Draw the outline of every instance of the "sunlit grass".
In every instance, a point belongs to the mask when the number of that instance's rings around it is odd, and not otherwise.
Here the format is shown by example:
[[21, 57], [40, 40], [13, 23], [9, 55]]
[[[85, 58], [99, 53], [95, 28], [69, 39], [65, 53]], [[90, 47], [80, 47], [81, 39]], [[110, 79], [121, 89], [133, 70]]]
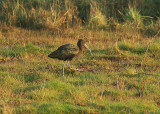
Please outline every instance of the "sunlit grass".
[[[159, 107], [160, 105], [159, 97], [160, 81], [159, 67], [160, 69], [159, 61], [159, 36], [155, 37], [152, 41], [147, 37], [142, 37], [140, 33], [134, 32], [110, 31], [96, 31], [81, 29], [67, 30], [60, 36], [51, 33], [54, 32], [42, 31], [32, 31], [18, 28], [14, 28], [12, 32], [10, 29], [7, 33], [2, 32], [0, 52], [0, 112], [5, 113], [160, 113]], [[76, 45], [78, 39], [83, 38], [81, 34], [85, 34], [87, 40], [88, 40], [87, 44], [92, 50], [93, 55], [92, 57], [86, 49], [80, 57], [70, 62], [73, 68], [83, 69], [85, 72], [72, 71], [65, 66], [65, 78], [62, 78], [62, 66], [64, 62], [56, 59], [51, 59], [47, 57], [48, 54], [55, 50], [61, 45], [67, 43], [71, 43]]]
[[[43, 113], [49, 114], [56, 113], [137, 113], [160, 113], [160, 60], [159, 20], [158, 0], [149, 0], [137, 1], [134, 3], [123, 0], [111, 1], [102, 1], [98, 2], [94, 0], [85, 0], [75, 1], [69, 0], [65, 1], [61, 0], [24, 0], [18, 1], [1, 0], [0, 3], [0, 86], [0, 113], [8, 114], [9, 113]], [[93, 56], [86, 50], [84, 50], [83, 54], [70, 62], [71, 67], [84, 70], [83, 72], [76, 71], [72, 70], [65, 66], [65, 78], [62, 77], [62, 67], [64, 61], [48, 58], [47, 55], [55, 50], [60, 46], [64, 44], [71, 43], [76, 45], [79, 38], [84, 39], [91, 50], [92, 50]], [[83, 26], [80, 25], [82, 21]], [[147, 7], [151, 5], [153, 7]]]

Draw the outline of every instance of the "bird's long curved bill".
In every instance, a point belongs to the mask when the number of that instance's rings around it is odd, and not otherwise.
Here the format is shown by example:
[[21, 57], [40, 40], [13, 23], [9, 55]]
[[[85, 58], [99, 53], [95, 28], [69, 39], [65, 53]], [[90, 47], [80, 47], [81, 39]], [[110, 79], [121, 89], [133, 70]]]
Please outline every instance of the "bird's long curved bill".
[[86, 44], [84, 45], [86, 49], [88, 49], [91, 55], [93, 56], [92, 52], [91, 51]]

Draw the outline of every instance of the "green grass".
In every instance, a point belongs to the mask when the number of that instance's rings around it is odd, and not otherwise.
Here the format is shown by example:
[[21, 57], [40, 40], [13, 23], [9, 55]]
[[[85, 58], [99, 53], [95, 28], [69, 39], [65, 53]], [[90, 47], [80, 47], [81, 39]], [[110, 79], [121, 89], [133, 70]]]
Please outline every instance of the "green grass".
[[[116, 44], [115, 44], [112, 37], [107, 37], [104, 35], [113, 36], [112, 32], [104, 33], [106, 32], [92, 32], [94, 37], [100, 34], [105, 38], [109, 41], [105, 41], [99, 38], [98, 44], [105, 46], [100, 50], [100, 46], [96, 47], [93, 42], [88, 45], [92, 50], [94, 56], [92, 58], [87, 50], [85, 50], [82, 56], [77, 59], [74, 59], [71, 63], [74, 68], [84, 69], [84, 72], [73, 71], [68, 69], [66, 65], [65, 72], [65, 78], [62, 78], [62, 68], [63, 62], [55, 59], [50, 59], [46, 55], [55, 50], [58, 46], [71, 41], [69, 38], [65, 40], [61, 37], [55, 37], [54, 41], [51, 37], [47, 38], [42, 34], [37, 37], [38, 31], [34, 32], [34, 34], [28, 30], [21, 30], [29, 34], [28, 38], [32, 38], [29, 43], [27, 39], [17, 39], [17, 45], [11, 44], [7, 45], [1, 41], [1, 45], [6, 45], [1, 47], [0, 84], [0, 112], [3, 113], [160, 113], [159, 102], [160, 90], [159, 82], [160, 78], [159, 69], [159, 42], [158, 37], [149, 44], [145, 42], [148, 40], [134, 40], [134, 44], [131, 39], [123, 39]], [[15, 32], [11, 32], [12, 36], [10, 39], [11, 43], [16, 39]], [[76, 38], [71, 42], [76, 44], [77, 40]], [[7, 41], [5, 36], [2, 37], [3, 41]], [[65, 43], [57, 43], [63, 39]], [[89, 41], [95, 42], [94, 38]], [[130, 33], [134, 39], [134, 34]], [[53, 45], [52, 43], [47, 40], [53, 41]], [[35, 39], [39, 37], [38, 41]], [[113, 34], [119, 34], [118, 32]]]
[[[60, 0], [24, 0], [16, 1], [2, 0], [0, 3], [0, 86], [0, 113], [38, 113], [42, 114], [63, 113], [121, 113], [160, 113], [160, 58], [159, 22], [159, 13], [158, 0], [149, 0], [137, 1], [134, 3], [123, 0], [111, 1], [100, 1], [98, 4], [95, 0], [85, 1], [74, 1], [70, 0], [66, 1]], [[47, 55], [55, 50], [61, 45], [68, 43], [77, 44], [77, 40], [81, 38], [87, 40], [87, 44], [92, 51], [93, 55], [92, 57], [87, 50], [84, 50], [83, 55], [71, 61], [71, 67], [85, 70], [83, 72], [75, 71], [67, 68], [67, 64], [65, 67], [65, 78], [62, 77], [62, 66], [65, 62], [55, 59], [48, 58]], [[81, 26], [81, 21], [84, 19], [83, 26]], [[86, 8], [90, 6], [90, 10]]]
[[27, 52], [27, 54], [39, 52], [40, 50], [40, 48], [36, 46], [35, 46], [32, 44], [28, 44], [24, 46], [16, 46], [12, 47], [14, 46], [10, 47], [6, 47], [8, 46], [3, 47], [2, 46], [0, 50], [2, 51], [0, 52], [2, 57], [9, 57], [22, 56], [26, 54]]

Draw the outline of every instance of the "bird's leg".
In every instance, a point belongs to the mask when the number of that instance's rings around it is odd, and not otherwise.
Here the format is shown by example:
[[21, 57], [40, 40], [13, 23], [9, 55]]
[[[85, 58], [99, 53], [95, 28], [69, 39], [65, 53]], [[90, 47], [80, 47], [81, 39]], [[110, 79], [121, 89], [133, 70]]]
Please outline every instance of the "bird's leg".
[[68, 60], [68, 68], [72, 69], [70, 70], [74, 70], [82, 72], [84, 71], [80, 69], [75, 69], [70, 67], [70, 64]]
[[68, 62], [68, 68], [74, 70], [76, 69], [71, 68], [69, 61]]
[[64, 67], [67, 61], [68, 60], [66, 60], [62, 68], [63, 70], [63, 78], [64, 76]]
[[68, 62], [68, 68], [70, 68], [71, 69], [69, 61]]

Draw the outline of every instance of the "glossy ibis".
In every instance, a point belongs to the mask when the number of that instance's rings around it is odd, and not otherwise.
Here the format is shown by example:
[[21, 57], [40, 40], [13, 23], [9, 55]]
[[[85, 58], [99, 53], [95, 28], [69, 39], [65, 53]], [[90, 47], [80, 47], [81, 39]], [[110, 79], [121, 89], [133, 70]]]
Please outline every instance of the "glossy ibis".
[[92, 56], [91, 50], [87, 47], [88, 46], [84, 43], [86, 42], [82, 39], [79, 39], [77, 43], [77, 46], [72, 44], [65, 44], [61, 46], [56, 50], [47, 56], [51, 58], [56, 58], [60, 60], [64, 60], [65, 62], [62, 68], [63, 70], [63, 78], [64, 76], [64, 67], [67, 61], [68, 61], [68, 67], [70, 67], [69, 62], [70, 61], [77, 56], [81, 55], [84, 48], [84, 47], [88, 49]]

